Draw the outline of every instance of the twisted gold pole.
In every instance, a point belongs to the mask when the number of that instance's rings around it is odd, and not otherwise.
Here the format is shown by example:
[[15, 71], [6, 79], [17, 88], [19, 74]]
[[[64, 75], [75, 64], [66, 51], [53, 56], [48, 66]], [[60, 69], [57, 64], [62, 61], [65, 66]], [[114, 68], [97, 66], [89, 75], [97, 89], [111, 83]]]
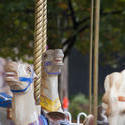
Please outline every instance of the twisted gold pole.
[[[43, 28], [42, 26], [43, 30], [43, 39], [42, 50], [42, 54], [46, 51], [47, 45], [47, 0], [42, 0], [44, 1], [43, 4]], [[41, 90], [42, 92], [44, 88], [46, 83], [45, 84], [45, 80], [46, 74], [45, 75], [43, 64], [42, 65], [42, 85]], [[42, 94], [42, 93], [41, 92], [41, 94]]]
[[42, 49], [42, 54], [46, 51], [47, 45], [47, 0], [43, 0], [43, 36]]
[[46, 51], [46, 46], [47, 36], [46, 32], [47, 32], [46, 28], [47, 30], [47, 0], [36, 0], [35, 13], [35, 26], [34, 41], [34, 70], [38, 78], [33, 82], [35, 82], [34, 85], [34, 95], [36, 102], [36, 104], [39, 104], [40, 102], [40, 91], [42, 71], [42, 53]]

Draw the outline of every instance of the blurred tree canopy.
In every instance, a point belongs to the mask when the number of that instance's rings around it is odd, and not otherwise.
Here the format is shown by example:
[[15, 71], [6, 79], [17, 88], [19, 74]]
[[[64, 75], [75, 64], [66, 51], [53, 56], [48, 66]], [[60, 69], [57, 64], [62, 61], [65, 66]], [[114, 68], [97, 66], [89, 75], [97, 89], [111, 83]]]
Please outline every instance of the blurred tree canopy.
[[[49, 48], [63, 48], [65, 52], [65, 56], [69, 54], [73, 46], [80, 50], [84, 54], [89, 53], [89, 46], [90, 24], [90, 12], [91, 8], [90, 7], [91, 1], [85, 0], [48, 0], [48, 44]], [[16, 58], [26, 60], [30, 56], [32, 60], [33, 46], [34, 20], [34, 1], [30, 0], [1, 0], [0, 3], [0, 56], [5, 57], [10, 57], [14, 59]], [[101, 8], [100, 39], [100, 56], [103, 63], [108, 64], [121, 64], [125, 58], [125, 36], [124, 38], [125, 31], [125, 27], [124, 23], [125, 19], [125, 0], [102, 0], [101, 3]]]

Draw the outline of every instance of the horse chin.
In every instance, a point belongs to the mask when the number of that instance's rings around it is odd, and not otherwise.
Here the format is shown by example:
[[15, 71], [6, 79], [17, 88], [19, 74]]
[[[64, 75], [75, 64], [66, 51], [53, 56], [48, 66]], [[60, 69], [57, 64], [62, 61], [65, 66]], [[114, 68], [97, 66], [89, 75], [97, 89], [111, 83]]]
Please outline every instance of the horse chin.
[[60, 69], [62, 68], [64, 64], [63, 63], [59, 63], [55, 65]]

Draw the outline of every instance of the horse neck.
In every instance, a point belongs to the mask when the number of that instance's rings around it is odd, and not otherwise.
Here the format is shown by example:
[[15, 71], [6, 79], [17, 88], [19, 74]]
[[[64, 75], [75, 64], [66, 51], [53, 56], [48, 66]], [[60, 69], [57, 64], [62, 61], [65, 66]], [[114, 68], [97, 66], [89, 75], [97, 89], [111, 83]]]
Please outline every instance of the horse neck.
[[17, 94], [14, 94], [12, 102], [13, 115], [13, 119], [15, 123], [15, 125], [29, 125], [29, 124], [34, 122], [37, 121], [38, 121], [38, 114], [36, 109], [34, 97], [33, 92], [34, 92], [33, 89], [33, 84], [32, 84], [27, 93], [19, 94], [15, 93]]
[[44, 86], [41, 90], [42, 95], [41, 98], [41, 106], [44, 111], [47, 112], [59, 111], [62, 112], [61, 104], [58, 93], [58, 75], [48, 75], [46, 74], [44, 78], [44, 79], [43, 83], [44, 82], [43, 86]]
[[45, 96], [52, 100], [54, 100], [58, 98], [58, 75], [47, 75], [46, 80], [45, 78], [47, 89], [45, 89], [43, 90], [44, 94], [43, 92], [44, 96]]

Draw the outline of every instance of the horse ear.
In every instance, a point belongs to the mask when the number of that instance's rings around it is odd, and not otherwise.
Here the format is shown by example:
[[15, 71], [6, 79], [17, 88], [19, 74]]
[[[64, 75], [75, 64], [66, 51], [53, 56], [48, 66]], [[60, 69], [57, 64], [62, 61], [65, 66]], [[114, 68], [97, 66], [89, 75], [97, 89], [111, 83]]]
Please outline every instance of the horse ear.
[[4, 66], [6, 64], [6, 60], [5, 59], [0, 57], [0, 66]]
[[18, 64], [17, 63], [12, 61], [8, 61], [6, 64], [5, 69], [6, 72], [11, 72], [9, 71], [16, 72], [16, 70], [18, 66], [17, 67]]
[[110, 79], [110, 75], [107, 75], [105, 79], [104, 84], [105, 91], [109, 90], [110, 88], [110, 81], [111, 83]]

